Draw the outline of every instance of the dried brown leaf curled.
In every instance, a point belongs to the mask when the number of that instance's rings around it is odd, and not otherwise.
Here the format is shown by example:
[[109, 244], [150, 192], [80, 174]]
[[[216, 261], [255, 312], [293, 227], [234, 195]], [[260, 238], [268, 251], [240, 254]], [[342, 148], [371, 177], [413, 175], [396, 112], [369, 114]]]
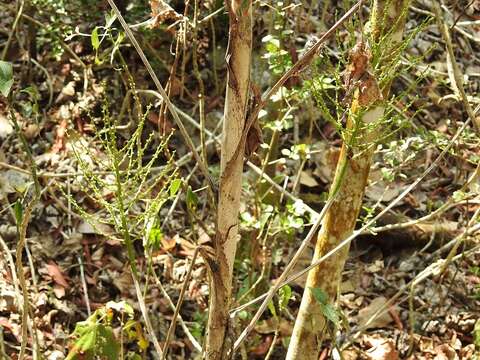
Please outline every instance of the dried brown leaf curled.
[[151, 13], [152, 19], [151, 28], [155, 28], [167, 21], [171, 21], [175, 22], [179, 20], [183, 19], [183, 16], [175, 11], [170, 5], [165, 2], [161, 0], [150, 0], [150, 4], [152, 15]]

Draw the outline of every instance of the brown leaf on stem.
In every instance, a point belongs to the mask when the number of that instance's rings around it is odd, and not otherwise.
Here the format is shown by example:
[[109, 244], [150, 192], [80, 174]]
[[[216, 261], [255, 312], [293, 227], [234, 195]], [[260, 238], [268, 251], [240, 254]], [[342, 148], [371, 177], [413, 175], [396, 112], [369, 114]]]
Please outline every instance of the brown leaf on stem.
[[[259, 146], [263, 141], [263, 137], [262, 130], [259, 124], [258, 116], [253, 122], [249, 129], [245, 144], [245, 155], [248, 159], [253, 153], [255, 153]], [[247, 122], [250, 118], [250, 114], [252, 114], [254, 109], [261, 101], [261, 96], [259, 88], [255, 85], [251, 83], [251, 94], [249, 106], [249, 110], [247, 113]]]

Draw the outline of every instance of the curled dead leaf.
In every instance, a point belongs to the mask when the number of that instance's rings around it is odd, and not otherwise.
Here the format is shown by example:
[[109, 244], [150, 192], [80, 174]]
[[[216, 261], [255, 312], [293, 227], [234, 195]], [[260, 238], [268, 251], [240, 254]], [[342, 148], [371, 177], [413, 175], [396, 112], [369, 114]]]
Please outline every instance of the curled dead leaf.
[[399, 360], [399, 355], [395, 347], [393, 340], [376, 337], [368, 337], [366, 343], [372, 347], [366, 352], [367, 359], [372, 360]]
[[179, 20], [183, 19], [183, 16], [176, 12], [170, 5], [165, 2], [161, 0], [151, 0], [150, 2], [152, 21], [151, 28], [155, 28], [167, 21], [173, 21], [175, 22]]

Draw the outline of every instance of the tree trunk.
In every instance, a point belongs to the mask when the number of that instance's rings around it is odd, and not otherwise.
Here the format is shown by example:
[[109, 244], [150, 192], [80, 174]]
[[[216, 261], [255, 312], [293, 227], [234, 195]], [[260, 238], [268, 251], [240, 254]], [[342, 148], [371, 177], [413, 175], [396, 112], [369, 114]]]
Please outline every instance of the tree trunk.
[[226, 56], [228, 72], [224, 115], [223, 136], [221, 147], [221, 176], [220, 176], [216, 235], [214, 241], [214, 257], [208, 261], [211, 272], [211, 286], [210, 303], [206, 347], [206, 355], [209, 360], [223, 360], [227, 358], [227, 353], [230, 349], [229, 343], [235, 339], [227, 339], [228, 317], [232, 288], [232, 277], [238, 232], [238, 222], [243, 166], [243, 149], [238, 153], [237, 148], [242, 145], [241, 140], [245, 125], [246, 113], [249, 90], [252, 37], [252, 0], [226, 0], [230, 18], [229, 41]]
[[[352, 51], [347, 72], [347, 92], [354, 90], [353, 100], [350, 109], [350, 115], [347, 121], [346, 141], [343, 145], [332, 185], [331, 194], [336, 193], [336, 199], [324, 218], [321, 230], [318, 235], [313, 261], [317, 260], [335, 247], [353, 232], [361, 206], [379, 131], [377, 123], [384, 115], [384, 99], [388, 96], [390, 84], [383, 84], [381, 92], [376, 78], [369, 71], [371, 56], [367, 47], [361, 41]], [[348, 245], [309, 272], [301, 304], [292, 335], [286, 360], [317, 360], [319, 356], [323, 337], [329, 325], [322, 311], [322, 307], [314, 298], [311, 288], [320, 288], [328, 297], [330, 303], [335, 301], [343, 269], [349, 252]], [[409, 0], [374, 0], [371, 20], [373, 41], [377, 42], [385, 35], [389, 36], [390, 46], [401, 41], [406, 11]], [[384, 51], [382, 55], [389, 56], [389, 51]], [[387, 13], [384, 4], [389, 4]]]

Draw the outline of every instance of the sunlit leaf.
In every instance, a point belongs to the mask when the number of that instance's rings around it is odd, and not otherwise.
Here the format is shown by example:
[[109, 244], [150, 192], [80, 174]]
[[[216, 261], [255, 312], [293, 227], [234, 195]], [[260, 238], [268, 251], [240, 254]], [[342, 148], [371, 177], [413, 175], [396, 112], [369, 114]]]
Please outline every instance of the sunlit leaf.
[[278, 300], [280, 310], [284, 310], [288, 304], [288, 303], [290, 300], [292, 295], [292, 291], [289, 285], [285, 285], [279, 289], [279, 302]]
[[11, 63], [10, 62], [0, 61], [0, 92], [3, 96], [7, 97], [9, 95], [11, 88], [13, 84], [13, 68]]
[[23, 207], [20, 200], [17, 200], [14, 205], [14, 209], [15, 219], [18, 227], [22, 222], [23, 220]]
[[179, 189], [182, 183], [182, 180], [180, 179], [175, 179], [171, 182], [169, 190], [170, 196], [175, 196]]
[[98, 28], [96, 27], [92, 30], [91, 37], [91, 43], [94, 50], [98, 50], [100, 43], [99, 37], [98, 34]]

